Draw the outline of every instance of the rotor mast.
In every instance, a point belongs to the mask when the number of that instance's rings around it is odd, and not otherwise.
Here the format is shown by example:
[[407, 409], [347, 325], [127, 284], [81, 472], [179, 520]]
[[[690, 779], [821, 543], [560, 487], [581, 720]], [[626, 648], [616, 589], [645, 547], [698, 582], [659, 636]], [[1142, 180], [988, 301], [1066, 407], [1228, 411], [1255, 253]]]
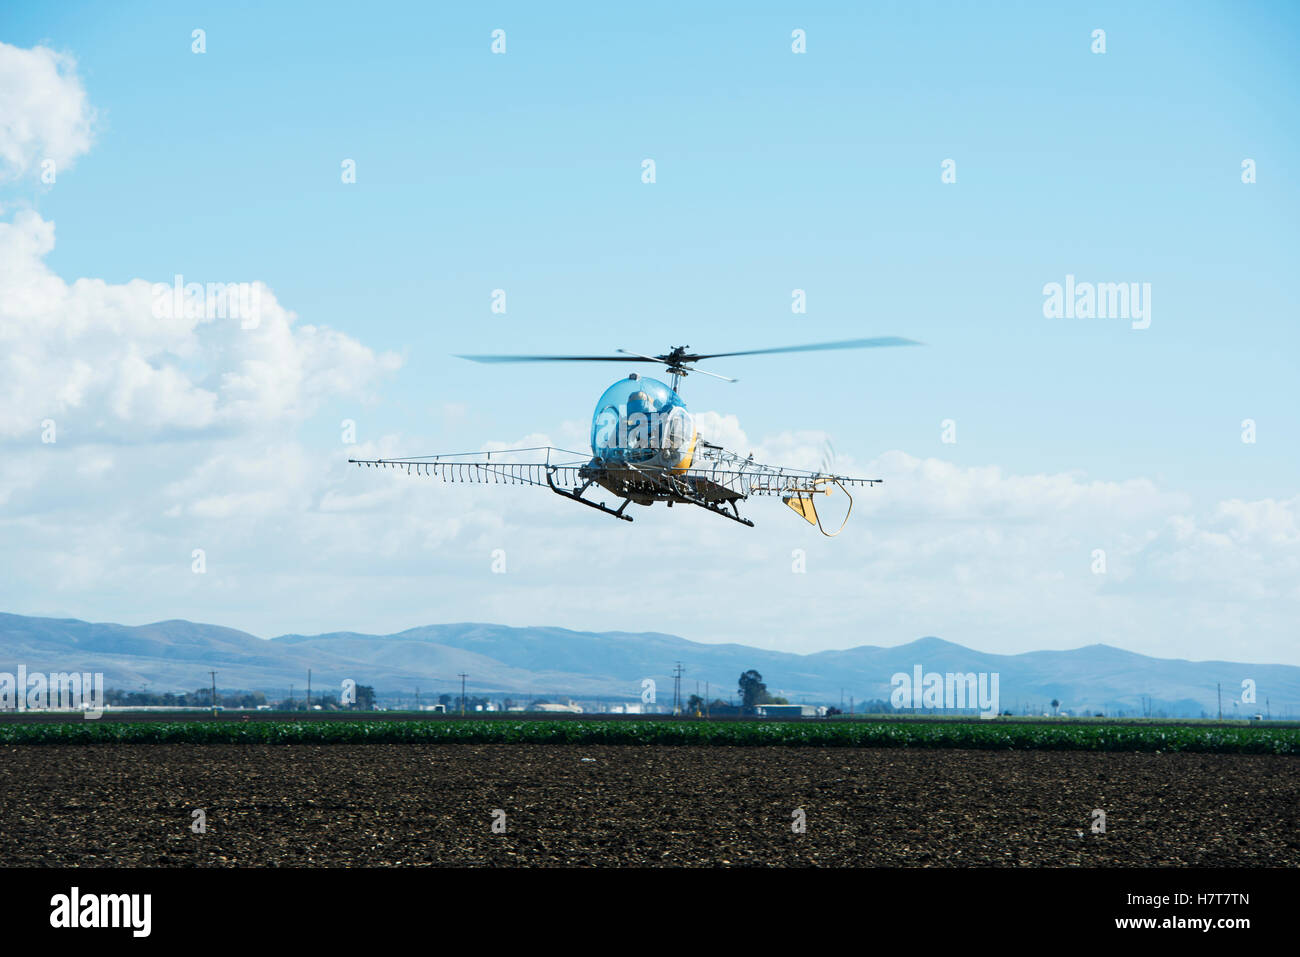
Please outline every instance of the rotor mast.
[[[680, 395], [680, 391], [679, 384], [680, 380], [689, 374], [689, 370], [678, 362], [668, 365], [667, 370], [671, 376], [671, 387], [674, 392]], [[669, 355], [674, 357], [683, 355], [690, 346], [677, 346], [671, 351]]]

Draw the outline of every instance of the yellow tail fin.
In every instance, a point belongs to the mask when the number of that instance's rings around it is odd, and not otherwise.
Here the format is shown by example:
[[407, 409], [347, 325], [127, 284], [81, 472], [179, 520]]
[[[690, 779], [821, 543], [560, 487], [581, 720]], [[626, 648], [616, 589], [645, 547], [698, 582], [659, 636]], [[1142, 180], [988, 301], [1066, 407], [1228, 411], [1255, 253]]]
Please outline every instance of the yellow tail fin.
[[810, 524], [817, 525], [818, 520], [812, 495], [793, 495], [784, 497], [782, 501]]

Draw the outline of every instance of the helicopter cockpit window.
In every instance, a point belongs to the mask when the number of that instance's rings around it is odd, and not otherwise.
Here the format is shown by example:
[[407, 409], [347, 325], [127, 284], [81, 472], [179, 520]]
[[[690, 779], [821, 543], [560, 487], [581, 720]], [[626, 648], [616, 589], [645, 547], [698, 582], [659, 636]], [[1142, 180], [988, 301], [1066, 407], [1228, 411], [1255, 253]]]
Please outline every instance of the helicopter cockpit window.
[[593, 417], [591, 439], [593, 454], [599, 459], [632, 462], [651, 462], [664, 451], [676, 451], [690, 441], [693, 430], [685, 404], [673, 390], [660, 381], [637, 376], [621, 380], [608, 388], [598, 402]]

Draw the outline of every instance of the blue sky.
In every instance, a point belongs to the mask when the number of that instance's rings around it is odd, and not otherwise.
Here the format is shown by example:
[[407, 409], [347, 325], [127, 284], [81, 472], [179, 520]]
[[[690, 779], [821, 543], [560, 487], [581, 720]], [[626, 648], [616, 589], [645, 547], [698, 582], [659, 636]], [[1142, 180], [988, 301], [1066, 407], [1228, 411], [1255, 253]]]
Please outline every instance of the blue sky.
[[[262, 281], [300, 326], [327, 327], [399, 367], [324, 366], [310, 397], [257, 418], [144, 426], [125, 412], [108, 429], [46, 383], [65, 430], [56, 449], [32, 449], [41, 416], [2, 439], [18, 455], [105, 456], [95, 497], [123, 528], [154, 529], [143, 509], [167, 495], [220, 496], [227, 467], [302, 453], [303, 475], [340, 456], [339, 420], [354, 418], [362, 444], [413, 454], [583, 433], [595, 399], [623, 367], [477, 367], [454, 353], [661, 351], [679, 343], [714, 352], [882, 334], [922, 339], [926, 348], [716, 361], [735, 386], [696, 375], [683, 388], [691, 407], [733, 417], [752, 448], [783, 455], [830, 440], [840, 463], [889, 469], [934, 493], [885, 499], [848, 528], [857, 541], [831, 552], [772, 502], [753, 517], [782, 531], [720, 530], [655, 509], [631, 533], [562, 511], [565, 502], [446, 497], [432, 485], [385, 502], [365, 502], [367, 476], [330, 474], [328, 490], [307, 481], [259, 501], [297, 516], [277, 533], [249, 498], [214, 531], [180, 501], [174, 518], [70, 581], [21, 572], [0, 595], [9, 611], [140, 622], [170, 616], [212, 620], [254, 631], [377, 630], [462, 618], [675, 632], [702, 640], [751, 640], [793, 650], [902, 642], [929, 633], [995, 652], [1106, 641], [1146, 652], [1300, 662], [1295, 650], [1300, 347], [1297, 8], [1292, 4], [887, 4], [757, 5], [450, 9], [421, 4], [316, 4], [308, 11], [249, 4], [9, 4], [0, 14], [0, 42], [63, 53], [94, 114], [91, 140], [49, 186], [29, 169], [0, 180], [1, 222], [34, 211], [58, 237], [40, 261], [64, 281]], [[747, 610], [698, 620], [683, 609], [644, 615], [589, 600], [618, 591], [619, 562], [596, 557], [628, 549], [663, 550], [662, 589], [707, 592]], [[1151, 283], [1151, 324], [1043, 317], [1043, 286], [1071, 274], [1080, 281]], [[15, 480], [0, 537], [71, 515], [92, 491], [37, 492]], [[320, 543], [413, 520], [437, 523], [461, 509], [484, 517], [371, 554]], [[188, 539], [230, 535], [204, 584], [167, 577], [168, 535], [188, 575]], [[764, 604], [788, 583], [791, 548], [813, 548], [836, 572], [799, 579], [804, 600]], [[522, 554], [513, 573], [485, 580], [462, 577], [495, 537]], [[1072, 489], [1011, 516], [982, 500], [1015, 504], [1035, 476], [1064, 477]], [[1057, 565], [1079, 590], [1046, 594], [1022, 574]], [[184, 358], [196, 376], [222, 366], [220, 347]], [[1115, 557], [1103, 587], [1088, 567], [1093, 546]], [[331, 493], [349, 497], [349, 525], [323, 506]], [[388, 581], [393, 591], [347, 587], [362, 575]], [[507, 290], [507, 315], [488, 311], [494, 288]], [[559, 549], [572, 549], [578, 569], [558, 575]], [[791, 314], [794, 288], [807, 290], [808, 314]], [[506, 54], [490, 53], [492, 30], [506, 30]], [[791, 53], [792, 29], [806, 30], [807, 53]], [[340, 182], [342, 160], [356, 160], [357, 183]], [[206, 53], [191, 53], [192, 29], [206, 30]], [[956, 421], [957, 443], [941, 442], [942, 420]], [[656, 183], [640, 181], [644, 158], [656, 161]], [[49, 568], [68, 564], [52, 534]], [[940, 182], [944, 159], [956, 162], [956, 183]], [[1257, 442], [1240, 441], [1245, 418], [1256, 421]], [[1106, 53], [1091, 52], [1093, 30], [1105, 29]], [[1256, 162], [1257, 183], [1240, 180], [1245, 158]], [[1141, 508], [1119, 501], [1144, 481]]]

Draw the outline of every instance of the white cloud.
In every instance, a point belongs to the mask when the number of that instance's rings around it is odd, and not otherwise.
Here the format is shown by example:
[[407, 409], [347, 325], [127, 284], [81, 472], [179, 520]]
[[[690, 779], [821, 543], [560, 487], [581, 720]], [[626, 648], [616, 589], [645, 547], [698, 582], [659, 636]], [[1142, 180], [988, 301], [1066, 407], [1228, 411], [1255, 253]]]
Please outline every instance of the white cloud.
[[0, 41], [0, 180], [19, 178], [36, 169], [46, 160], [54, 161], [56, 173], [71, 165], [74, 159], [90, 148], [95, 115], [76, 72], [76, 64], [72, 58], [41, 46], [25, 50]]
[[[863, 464], [833, 452], [824, 432], [786, 432], [751, 442], [735, 415], [699, 412], [697, 426], [710, 440], [769, 465], [817, 468], [829, 460], [837, 473], [886, 479], [883, 487], [854, 490], [854, 514], [844, 536], [827, 540], [772, 498], [741, 506], [758, 525], [750, 530], [689, 507], [631, 507], [632, 526], [557, 498], [544, 488], [479, 486], [346, 465], [346, 460], [444, 451], [431, 438], [387, 436], [364, 445], [305, 444], [296, 428], [328, 399], [359, 400], [397, 362], [340, 333], [299, 323], [263, 285], [258, 328], [244, 330], [236, 319], [156, 318], [150, 282], [62, 281], [43, 262], [54, 244], [53, 225], [26, 211], [0, 229], [0, 436], [21, 437], [0, 463], [0, 578], [45, 603], [10, 610], [111, 619], [182, 617], [211, 620], [265, 634], [345, 628], [392, 630], [433, 621], [488, 620], [598, 629], [648, 629], [806, 651], [864, 643], [895, 644], [929, 633], [988, 650], [1016, 651], [1105, 641], [1153, 654], [1226, 658], [1225, 633], [1258, 659], [1291, 660], [1300, 591], [1299, 499], [1223, 502], [1197, 510], [1188, 496], [1145, 479], [1097, 480], [1080, 474], [1024, 475], [891, 451]], [[510, 442], [484, 442], [483, 449], [585, 444], [586, 422], [566, 422]], [[43, 418], [57, 419], [59, 442], [38, 444]], [[194, 548], [205, 549], [208, 573], [196, 576], [189, 567]], [[819, 504], [830, 521], [848, 502], [838, 495]], [[1107, 552], [1107, 574], [1091, 573], [1093, 549]], [[507, 574], [490, 571], [496, 549], [506, 551]], [[807, 573], [792, 573], [793, 550], [805, 552]]]
[[[1300, 611], [1300, 545], [1294, 537], [1300, 498], [1191, 506], [1187, 496], [1143, 480], [1101, 481], [1070, 475], [1019, 475], [892, 452], [844, 472], [887, 477], [884, 488], [855, 490], [855, 515], [841, 538], [826, 540], [772, 498], [741, 506], [758, 524], [749, 530], [692, 508], [632, 508], [632, 526], [564, 501], [543, 488], [446, 483], [436, 478], [346, 465], [346, 458], [389, 457], [437, 448], [426, 438], [387, 436], [360, 445], [250, 442], [228, 438], [109, 448], [88, 471], [61, 468], [56, 447], [24, 449], [0, 475], [0, 498], [8, 494], [0, 574], [26, 589], [74, 601], [59, 612], [112, 619], [126, 594], [135, 619], [180, 616], [217, 621], [265, 634], [346, 628], [393, 630], [434, 621], [483, 620], [597, 629], [654, 630], [804, 651], [866, 643], [895, 644], [930, 633], [986, 650], [1009, 652], [1104, 642], [1169, 657], [1295, 661], [1291, 626]], [[551, 435], [538, 433], [484, 447], [503, 448], [551, 444]], [[190, 573], [191, 549], [206, 549], [208, 574]], [[1107, 574], [1092, 574], [1093, 549], [1107, 551]], [[791, 444], [791, 436], [771, 436], [755, 447], [768, 450]], [[507, 574], [491, 573], [494, 550], [506, 552]], [[805, 553], [807, 573], [792, 573], [793, 550]]]
[[935, 458], [919, 459], [895, 450], [882, 456], [872, 465], [873, 477], [885, 478], [884, 495], [870, 499], [872, 507], [933, 517], [971, 520], [1000, 518], [1010, 521], [1050, 521], [1054, 516], [1074, 514], [1116, 520], [1139, 520], [1188, 503], [1185, 496], [1160, 490], [1148, 479], [1113, 481], [1086, 480], [1077, 474], [1006, 475], [998, 466], [962, 466]]
[[401, 365], [394, 354], [379, 355], [341, 332], [299, 323], [264, 284], [251, 286], [258, 308], [253, 329], [251, 319], [215, 317], [228, 313], [226, 292], [218, 292], [212, 316], [158, 308], [171, 302], [155, 294], [155, 284], [138, 279], [120, 285], [82, 278], [68, 285], [44, 263], [54, 244], [54, 226], [32, 211], [21, 211], [0, 227], [0, 437], [30, 436], [44, 419], [53, 418], [64, 435], [87, 439], [141, 440], [162, 434], [250, 428], [303, 419], [332, 396], [363, 397], [378, 378]]
[[1237, 544], [1264, 544], [1280, 546], [1294, 546], [1300, 543], [1300, 496], [1296, 496], [1288, 500], [1278, 501], [1271, 499], [1253, 502], [1246, 502], [1236, 499], [1220, 503], [1215, 511], [1215, 523], [1226, 529], [1226, 534]]
[[1284, 600], [1300, 602], [1300, 495], [1284, 500], [1267, 499], [1251, 502], [1234, 499], [1218, 503], [1207, 515], [1181, 514], [1171, 516], [1144, 556], [1152, 574], [1177, 584], [1199, 600], [1220, 602]]
[[693, 413], [696, 428], [701, 437], [714, 444], [722, 445], [726, 449], [746, 455], [750, 452], [749, 441], [740, 427], [738, 417], [733, 414], [722, 414], [711, 411], [699, 411]]

